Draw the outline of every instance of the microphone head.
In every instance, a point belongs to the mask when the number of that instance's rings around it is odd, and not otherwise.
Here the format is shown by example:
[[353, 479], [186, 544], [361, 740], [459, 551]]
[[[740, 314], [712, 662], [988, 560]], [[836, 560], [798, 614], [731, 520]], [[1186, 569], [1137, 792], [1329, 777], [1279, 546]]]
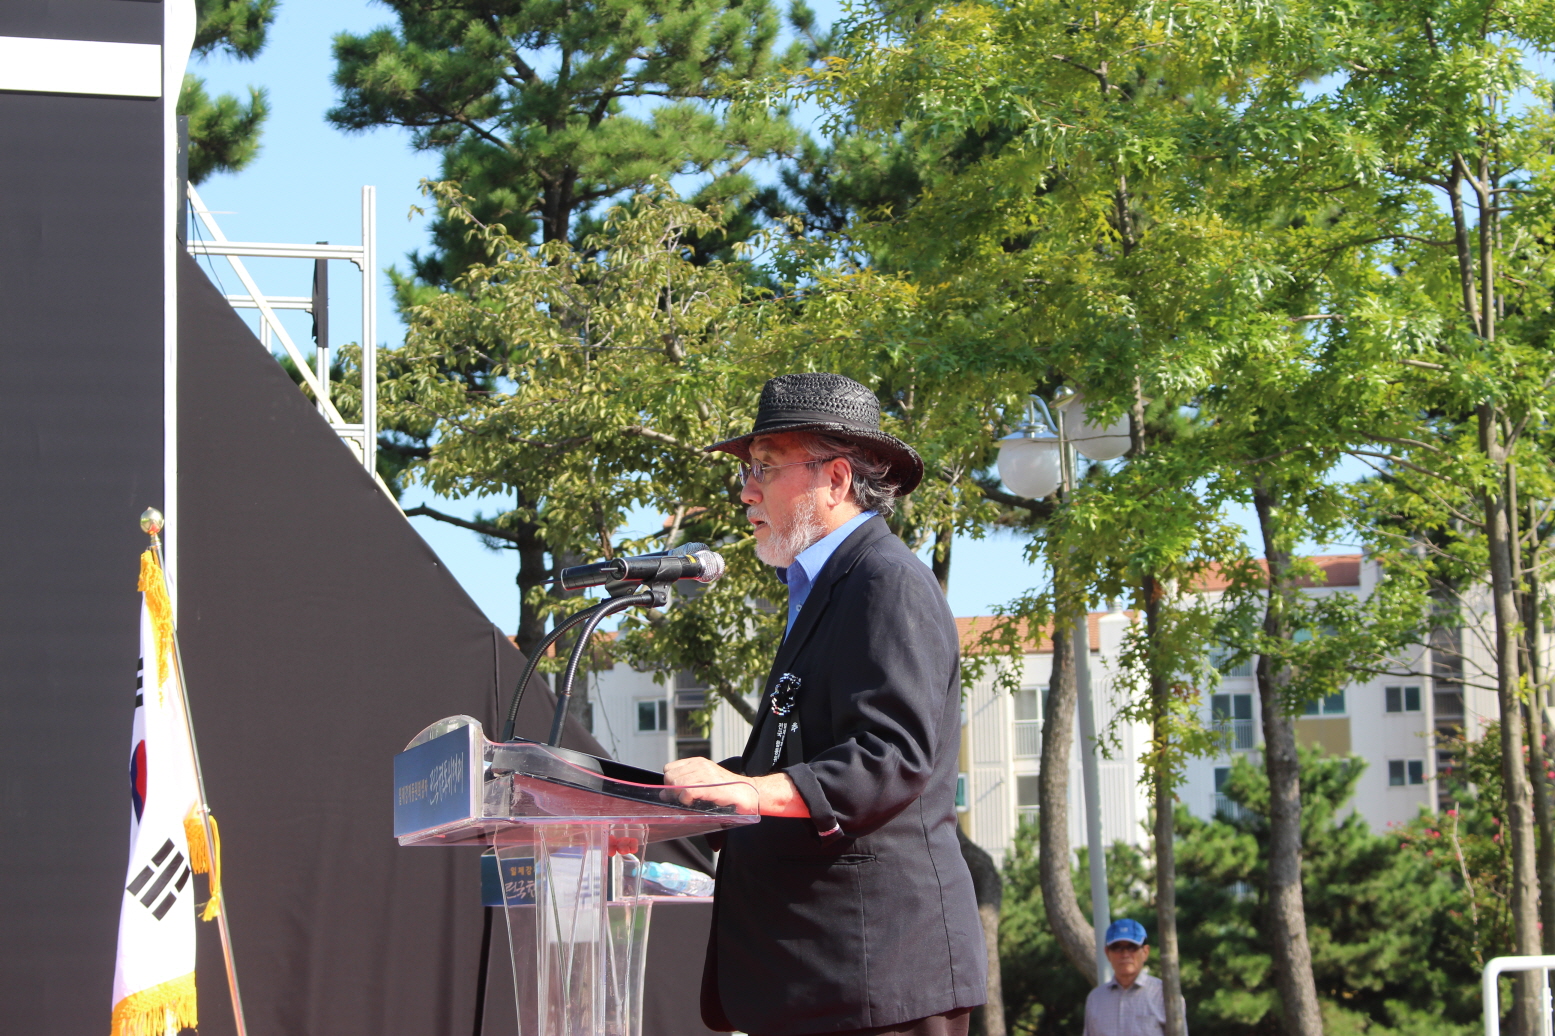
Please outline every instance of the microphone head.
[[719, 579], [725, 574], [726, 568], [725, 561], [719, 553], [703, 547], [689, 555], [700, 561], [702, 566], [702, 573], [694, 578], [698, 581], [705, 583], [710, 583]]
[[710, 549], [705, 543], [695, 542], [688, 542], [674, 548], [667, 552], [669, 556], [680, 556], [687, 557], [696, 555], [700, 552], [709, 551]]

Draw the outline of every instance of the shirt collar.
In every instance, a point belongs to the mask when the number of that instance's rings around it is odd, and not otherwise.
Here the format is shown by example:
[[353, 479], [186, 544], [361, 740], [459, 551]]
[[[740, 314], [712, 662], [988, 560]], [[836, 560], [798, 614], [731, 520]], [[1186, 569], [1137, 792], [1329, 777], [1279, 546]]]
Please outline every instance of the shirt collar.
[[[1148, 969], [1142, 969], [1140, 973], [1135, 979], [1129, 989], [1136, 989], [1141, 987], [1144, 979], [1149, 976]], [[1108, 985], [1112, 988], [1120, 990], [1125, 990], [1118, 981], [1115, 975], [1109, 979]]]
[[[862, 512], [801, 552], [795, 559], [795, 565], [801, 568], [806, 583], [813, 583], [832, 554], [857, 528], [876, 515], [873, 510]], [[778, 577], [785, 585], [789, 584], [789, 567], [775, 569]]]

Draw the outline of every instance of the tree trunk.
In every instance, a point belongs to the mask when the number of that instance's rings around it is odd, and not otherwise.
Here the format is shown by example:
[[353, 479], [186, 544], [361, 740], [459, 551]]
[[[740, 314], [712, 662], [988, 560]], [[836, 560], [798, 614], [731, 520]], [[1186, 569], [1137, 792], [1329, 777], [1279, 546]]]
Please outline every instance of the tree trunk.
[[549, 578], [546, 562], [545, 545], [536, 537], [530, 537], [518, 545], [519, 569], [515, 579], [520, 601], [520, 617], [514, 641], [527, 658], [546, 634], [546, 620], [538, 607], [529, 600], [529, 591]]
[[1552, 808], [1551, 791], [1547, 775], [1550, 762], [1545, 742], [1542, 710], [1537, 700], [1538, 693], [1536, 689], [1528, 707], [1529, 776], [1533, 792], [1533, 808], [1537, 838], [1535, 855], [1540, 907], [1541, 952], [1547, 954], [1555, 952], [1555, 845], [1555, 812]]
[[986, 942], [988, 967], [986, 1006], [974, 1010], [974, 1020], [981, 1020], [984, 1036], [1006, 1036], [999, 950], [999, 919], [1002, 903], [1002, 880], [991, 856], [981, 847], [971, 841], [958, 824], [957, 829], [961, 851], [971, 873], [975, 896]]
[[[1510, 901], [1515, 954], [1538, 955], [1540, 944], [1538, 925], [1539, 903], [1531, 784], [1524, 760], [1524, 734], [1518, 645], [1515, 632], [1519, 620], [1513, 578], [1511, 527], [1505, 490], [1508, 457], [1499, 437], [1499, 416], [1490, 403], [1478, 406], [1479, 448], [1492, 465], [1501, 491], [1482, 495], [1490, 565], [1495, 634], [1504, 793], [1513, 869]], [[1527, 971], [1514, 978], [1515, 999], [1512, 1031], [1532, 1035], [1538, 1010], [1536, 974]]]
[[1069, 760], [1075, 726], [1077, 693], [1071, 650], [1071, 624], [1059, 617], [1053, 629], [1053, 665], [1048, 698], [1044, 711], [1039, 784], [1039, 872], [1046, 918], [1064, 954], [1094, 987], [1097, 982], [1094, 928], [1079, 908], [1072, 878], [1068, 832]]
[[[1509, 466], [1507, 507], [1513, 576], [1520, 626], [1520, 663], [1531, 691], [1525, 714], [1528, 746], [1528, 770], [1531, 787], [1536, 840], [1535, 854], [1542, 952], [1549, 953], [1555, 944], [1555, 843], [1555, 810], [1547, 774], [1549, 765], [1542, 705], [1542, 671], [1539, 640], [1541, 622], [1538, 609], [1537, 558], [1533, 557], [1533, 564], [1524, 565], [1516, 473], [1516, 465]], [[1536, 544], [1537, 529], [1530, 527], [1528, 532]], [[1530, 524], [1536, 520], [1536, 515], [1529, 513]]]
[[1151, 646], [1149, 679], [1154, 763], [1153, 776], [1156, 904], [1160, 978], [1162, 982], [1165, 1011], [1165, 1036], [1187, 1036], [1181, 988], [1181, 971], [1175, 908], [1174, 793], [1171, 760], [1170, 698], [1171, 688], [1169, 676], [1161, 671], [1153, 649], [1158, 640], [1162, 594], [1153, 576], [1147, 576], [1143, 587], [1144, 593], [1147, 637]]
[[943, 594], [948, 594], [954, 526], [948, 521], [937, 531], [931, 558], [931, 569], [937, 580]]
[[[1289, 675], [1266, 654], [1259, 654], [1257, 680], [1264, 737], [1264, 759], [1270, 790], [1270, 839], [1267, 866], [1267, 924], [1275, 966], [1276, 985], [1281, 1001], [1284, 1032], [1291, 1036], [1322, 1036], [1322, 1025], [1305, 919], [1302, 880], [1300, 778], [1294, 719], [1286, 710], [1283, 692]], [[1274, 524], [1275, 499], [1261, 487], [1253, 492], [1269, 573], [1269, 587], [1263, 629], [1268, 639], [1289, 642], [1292, 638], [1284, 597], [1291, 592], [1285, 582], [1291, 556], [1280, 545]]]

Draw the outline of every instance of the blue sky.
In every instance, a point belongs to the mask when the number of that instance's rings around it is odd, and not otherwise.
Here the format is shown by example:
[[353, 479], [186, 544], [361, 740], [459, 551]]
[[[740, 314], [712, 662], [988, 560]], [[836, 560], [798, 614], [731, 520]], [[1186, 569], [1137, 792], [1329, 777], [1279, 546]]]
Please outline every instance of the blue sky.
[[[403, 263], [406, 253], [425, 246], [427, 219], [413, 211], [422, 200], [418, 182], [438, 174], [436, 155], [412, 151], [406, 132], [388, 129], [349, 135], [330, 127], [323, 115], [333, 103], [331, 40], [338, 31], [362, 32], [392, 20], [388, 8], [358, 0], [291, 0], [282, 4], [266, 50], [254, 62], [244, 63], [217, 56], [191, 66], [213, 92], [243, 92], [250, 84], [268, 89], [271, 108], [260, 155], [243, 173], [216, 175], [198, 189], [229, 240], [355, 244], [360, 241], [360, 189], [373, 184], [378, 192], [378, 259], [380, 268]], [[1024, 541], [1008, 533], [996, 533], [983, 540], [959, 539], [954, 546], [949, 602], [956, 615], [976, 615], [1046, 580], [1044, 571], [1023, 560]], [[504, 630], [513, 631], [517, 623], [516, 556], [485, 549], [474, 535], [423, 517], [412, 523], [488, 616]], [[336, 262], [331, 268], [331, 329], [334, 342], [355, 341], [360, 327], [360, 280], [353, 266]], [[310, 293], [311, 262], [292, 260], [248, 260], [249, 269], [267, 295], [306, 295]], [[500, 500], [444, 500], [413, 487], [403, 498], [405, 507], [423, 503], [463, 516], [500, 509]], [[379, 274], [379, 343], [392, 349], [402, 341], [404, 329], [393, 309], [386, 278]], [[227, 292], [240, 291], [224, 260], [204, 263]], [[307, 314], [282, 314], [299, 346], [309, 339]], [[633, 519], [645, 529], [658, 526], [657, 516], [644, 513]], [[816, 4], [824, 18], [837, 7]]]

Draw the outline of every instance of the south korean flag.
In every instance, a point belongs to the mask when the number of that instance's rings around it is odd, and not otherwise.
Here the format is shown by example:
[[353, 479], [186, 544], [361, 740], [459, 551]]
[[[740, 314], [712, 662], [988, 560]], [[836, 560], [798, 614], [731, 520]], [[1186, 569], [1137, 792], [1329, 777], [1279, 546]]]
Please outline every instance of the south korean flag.
[[[196, 926], [194, 868], [190, 850], [189, 820], [198, 821], [198, 785], [179, 683], [170, 608], [154, 556], [142, 566], [141, 652], [127, 777], [130, 803], [130, 854], [122, 898], [113, 997], [112, 1036], [157, 1036], [197, 1025], [195, 986]], [[203, 838], [196, 847], [198, 855], [204, 849]]]

